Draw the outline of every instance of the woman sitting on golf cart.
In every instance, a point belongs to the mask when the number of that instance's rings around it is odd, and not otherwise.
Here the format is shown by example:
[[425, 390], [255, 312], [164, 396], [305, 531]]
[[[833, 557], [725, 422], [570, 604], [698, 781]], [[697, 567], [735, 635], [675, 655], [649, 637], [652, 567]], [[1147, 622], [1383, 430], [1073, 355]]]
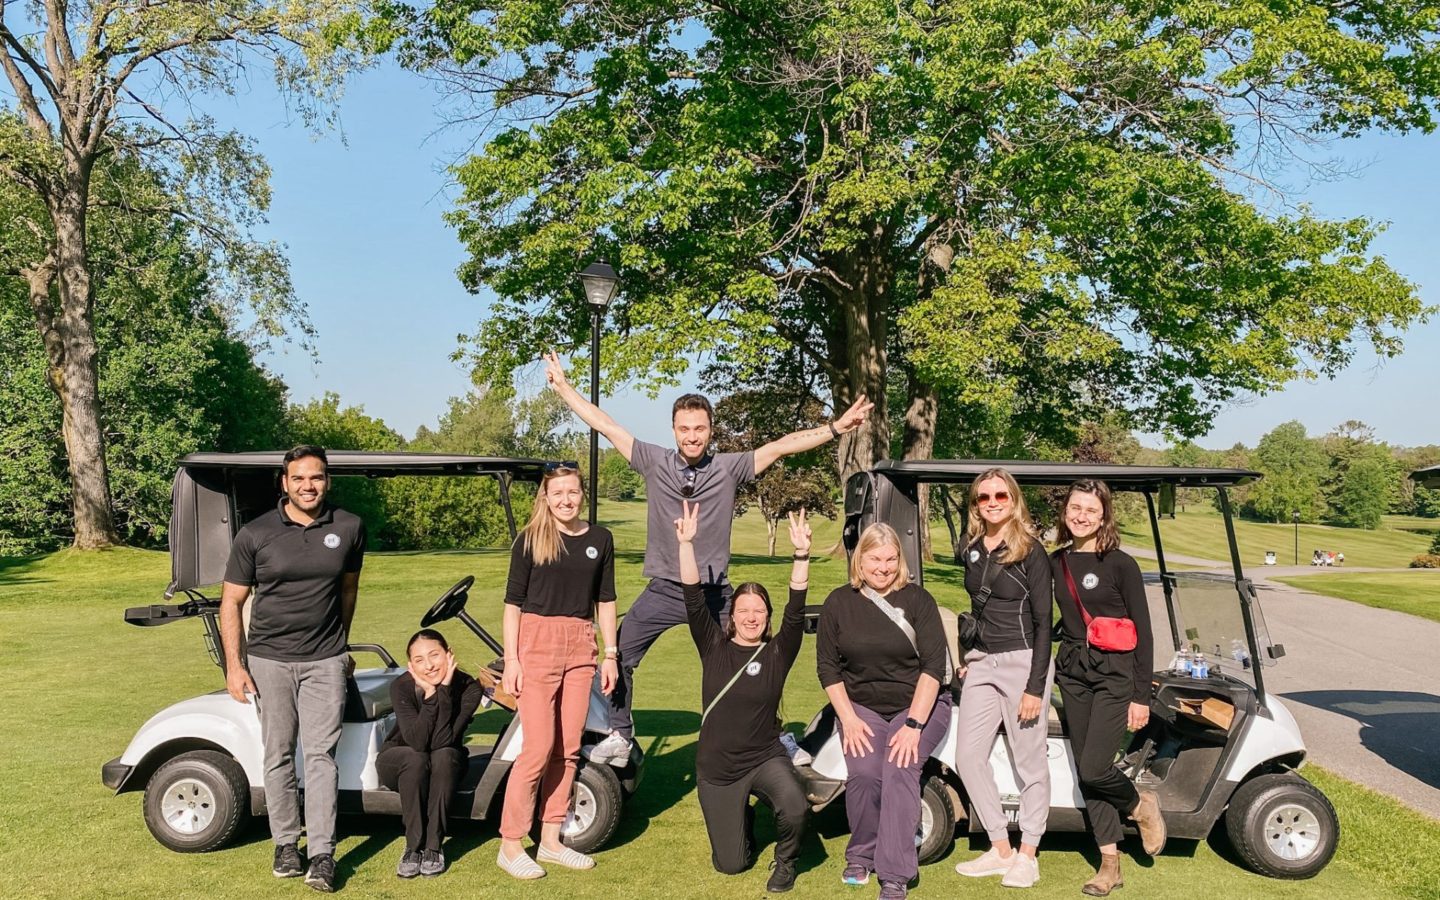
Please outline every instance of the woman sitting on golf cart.
[[[501, 843], [496, 862], [506, 873], [525, 880], [546, 874], [536, 860], [574, 869], [592, 869], [594, 859], [560, 843], [561, 828], [569, 811], [597, 656], [595, 629], [597, 621], [606, 646], [600, 681], [604, 693], [611, 693], [617, 678], [613, 536], [606, 529], [583, 521], [584, 488], [576, 462], [546, 465], [530, 519], [514, 543], [505, 597], [503, 690], [516, 697], [523, 736], [522, 748], [509, 774], [500, 825]], [[525, 854], [521, 842], [534, 825], [537, 797], [541, 803], [541, 835], [535, 861]]]
[[834, 590], [825, 601], [819, 620], [816, 649], [818, 674], [836, 714], [847, 761], [846, 810], [851, 831], [842, 882], [853, 885], [866, 884], [872, 871], [879, 876], [882, 900], [902, 900], [918, 870], [916, 827], [921, 815], [920, 781], [923, 764], [946, 734], [951, 713], [949, 692], [941, 693], [947, 662], [946, 644], [936, 602], [926, 590], [911, 583], [898, 536], [891, 526], [877, 522], [864, 530], [850, 559], [850, 583]]
[[[957, 873], [972, 877], [1001, 875], [1005, 887], [1032, 887], [1039, 877], [1036, 853], [1048, 819], [1050, 803], [1047, 708], [1053, 682], [1051, 654], [1052, 596], [1051, 567], [1045, 548], [1033, 531], [1025, 501], [1014, 478], [1001, 467], [982, 472], [971, 484], [964, 585], [972, 600], [971, 629], [961, 628], [966, 677], [958, 708], [956, 767], [992, 847], [979, 857], [956, 865]], [[1006, 816], [989, 759], [996, 732], [1005, 728], [1020, 790], [1018, 820], [1022, 839], [1018, 854], [1011, 846]]]
[[1149, 721], [1153, 659], [1153, 638], [1141, 571], [1133, 558], [1120, 550], [1111, 494], [1105, 482], [1086, 479], [1071, 484], [1057, 529], [1057, 542], [1063, 545], [1051, 556], [1056, 599], [1061, 615], [1062, 638], [1056, 659], [1056, 681], [1063, 697], [1063, 709], [1090, 826], [1101, 854], [1100, 871], [1081, 888], [1086, 895], [1105, 896], [1122, 884], [1117, 847], [1123, 835], [1122, 814], [1136, 821], [1145, 852], [1153, 856], [1162, 850], [1167, 832], [1155, 793], [1138, 790], [1114, 761], [1128, 731], [1139, 732]]
[[790, 516], [790, 537], [794, 550], [788, 597], [778, 633], [770, 637], [772, 606], [765, 587], [750, 581], [735, 588], [729, 621], [723, 629], [716, 623], [706, 603], [693, 544], [698, 525], [698, 505], [683, 503], [683, 518], [676, 520], [679, 566], [690, 633], [701, 657], [703, 711], [696, 762], [697, 792], [710, 841], [715, 870], [734, 875], [751, 867], [754, 859], [750, 797], [753, 793], [774, 810], [777, 839], [772, 874], [766, 887], [771, 893], [791, 890], [808, 810], [806, 796], [780, 738], [777, 714], [786, 678], [798, 654], [803, 639], [811, 534], [803, 512]]
[[422, 628], [407, 644], [408, 670], [391, 684], [391, 698], [397, 721], [375, 762], [382, 785], [400, 794], [407, 844], [396, 872], [402, 878], [439, 875], [446, 867], [442, 847], [450, 800], [469, 760], [463, 745], [464, 735], [481, 701], [482, 688], [474, 678], [456, 668], [456, 660], [441, 632]]

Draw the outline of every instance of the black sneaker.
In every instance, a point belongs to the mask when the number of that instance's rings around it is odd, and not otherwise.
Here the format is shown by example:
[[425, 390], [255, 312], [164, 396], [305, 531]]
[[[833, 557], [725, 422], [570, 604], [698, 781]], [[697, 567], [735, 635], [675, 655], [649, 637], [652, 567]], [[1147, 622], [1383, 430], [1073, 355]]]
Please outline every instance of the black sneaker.
[[335, 868], [334, 857], [330, 854], [320, 854], [311, 859], [308, 871], [305, 876], [305, 884], [318, 891], [326, 893], [334, 892]]
[[407, 850], [403, 855], [401, 860], [397, 867], [396, 873], [399, 878], [406, 879], [414, 878], [422, 872], [422, 856], [420, 852]]
[[273, 875], [279, 878], [290, 878], [304, 875], [305, 868], [295, 843], [276, 845], [274, 854]]
[[420, 864], [420, 874], [427, 877], [437, 876], [445, 870], [446, 864], [445, 857], [441, 851], [423, 850], [422, 860]]
[[788, 892], [793, 888], [796, 876], [796, 866], [794, 860], [782, 860], [776, 859], [771, 864], [772, 873], [766, 887], [767, 892], [774, 893]]

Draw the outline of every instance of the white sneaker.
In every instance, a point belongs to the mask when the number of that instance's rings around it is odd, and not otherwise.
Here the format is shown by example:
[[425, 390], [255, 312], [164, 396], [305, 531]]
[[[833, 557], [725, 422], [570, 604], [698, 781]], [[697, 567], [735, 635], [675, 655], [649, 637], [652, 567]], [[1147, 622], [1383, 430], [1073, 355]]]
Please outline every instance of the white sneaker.
[[810, 765], [813, 761], [813, 756], [799, 746], [795, 737], [789, 731], [783, 731], [780, 736], [779, 741], [784, 748], [793, 765], [798, 766]]
[[613, 731], [603, 740], [589, 749], [586, 754], [587, 758], [595, 762], [602, 763], [623, 762], [628, 760], [633, 744], [629, 739]]
[[1027, 888], [1034, 886], [1040, 878], [1037, 861], [1022, 853], [1017, 853], [1015, 859], [1009, 869], [1002, 878], [1001, 883], [1004, 887]]
[[1002, 858], [993, 846], [979, 857], [969, 861], [957, 864], [955, 868], [957, 873], [969, 877], [984, 877], [996, 875], [1007, 875], [1016, 860], [1021, 855], [1017, 852], [1006, 858]]

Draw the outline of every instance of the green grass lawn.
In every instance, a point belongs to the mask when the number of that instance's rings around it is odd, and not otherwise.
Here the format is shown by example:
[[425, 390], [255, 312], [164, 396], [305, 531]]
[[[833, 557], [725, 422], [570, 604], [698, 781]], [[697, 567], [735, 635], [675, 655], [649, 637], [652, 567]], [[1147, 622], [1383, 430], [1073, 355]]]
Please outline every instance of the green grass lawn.
[[1278, 580], [1298, 588], [1379, 608], [1389, 609], [1426, 618], [1440, 622], [1440, 570], [1407, 570], [1396, 572], [1355, 573], [1330, 573], [1284, 578]]
[[1440, 531], [1440, 518], [1426, 518], [1417, 516], [1387, 515], [1382, 517], [1384, 526], [1391, 529], [1417, 532], [1430, 535]]
[[[1383, 528], [1371, 531], [1322, 525], [1301, 525], [1299, 529], [1299, 564], [1306, 565], [1315, 548], [1345, 553], [1345, 566], [1382, 567], [1405, 567], [1413, 557], [1426, 551], [1430, 542], [1430, 536], [1394, 528]], [[1223, 561], [1230, 558], [1221, 516], [1207, 505], [1196, 505], [1172, 519], [1161, 519], [1160, 530], [1166, 552]], [[1236, 519], [1235, 526], [1242, 564], [1248, 568], [1261, 565], [1266, 551], [1275, 550], [1281, 565], [1293, 565], [1296, 543], [1296, 527], [1289, 524], [1267, 524]], [[1154, 548], [1149, 522], [1142, 518], [1121, 529], [1124, 542], [1133, 546]]]
[[[212, 854], [181, 855], [163, 849], [142, 825], [140, 793], [113, 796], [99, 782], [100, 764], [119, 754], [145, 719], [169, 703], [221, 687], [220, 673], [203, 652], [200, 624], [189, 621], [146, 630], [122, 624], [124, 607], [160, 601], [169, 566], [161, 553], [120, 550], [0, 561], [0, 728], [5, 789], [0, 795], [0, 870], [6, 872], [4, 897], [188, 897], [207, 890], [237, 897], [311, 896], [300, 883], [276, 881], [269, 873], [271, 849], [263, 822], [252, 823], [240, 844]], [[403, 842], [398, 818], [341, 817], [338, 864], [345, 894], [357, 897], [728, 897], [760, 896], [768, 873], [763, 864], [750, 873], [729, 878], [713, 873], [692, 781], [698, 710], [698, 667], [684, 631], [677, 629], [660, 640], [638, 672], [637, 730], [648, 755], [646, 780], [626, 811], [619, 833], [591, 873], [554, 872], [537, 885], [516, 884], [493, 866], [498, 839], [490, 823], [458, 824], [448, 853], [455, 866], [438, 882], [399, 882], [392, 873]], [[1440, 825], [1333, 775], [1309, 769], [1339, 808], [1344, 834], [1337, 859], [1319, 877], [1307, 882], [1271, 881], [1238, 868], [1220, 842], [1176, 842], [1153, 864], [1126, 863], [1127, 898], [1203, 894], [1231, 898], [1433, 897], [1440, 856]], [[354, 636], [399, 650], [434, 598], [465, 573], [478, 576], [470, 608], [487, 627], [497, 627], [507, 555], [500, 551], [371, 555], [363, 577]], [[796, 897], [836, 897], [845, 837], [843, 809], [819, 813], [806, 845]], [[1043, 881], [1027, 897], [1073, 897], [1092, 870], [1094, 854], [1083, 835], [1048, 836], [1042, 856]], [[617, 580], [623, 606], [641, 589], [642, 506], [606, 504], [601, 514], [612, 521], [622, 550]], [[961, 885], [951, 866], [976, 852], [964, 838], [948, 858], [923, 870], [916, 897], [1011, 896], [993, 880]], [[783, 586], [788, 563], [763, 559], [764, 529], [750, 518], [737, 524], [735, 577]], [[808, 640], [787, 688], [783, 714], [793, 728], [806, 721], [822, 700]], [[840, 560], [818, 560], [813, 569], [816, 600], [845, 577]], [[478, 642], [458, 627], [446, 628], [467, 668], [488, 658]], [[494, 712], [477, 719], [474, 735], [495, 731]], [[817, 546], [834, 539], [838, 527], [822, 523]], [[948, 579], [943, 565], [930, 571], [937, 590]], [[761, 839], [768, 844], [772, 834], [762, 815]], [[873, 897], [875, 886], [844, 896]]]

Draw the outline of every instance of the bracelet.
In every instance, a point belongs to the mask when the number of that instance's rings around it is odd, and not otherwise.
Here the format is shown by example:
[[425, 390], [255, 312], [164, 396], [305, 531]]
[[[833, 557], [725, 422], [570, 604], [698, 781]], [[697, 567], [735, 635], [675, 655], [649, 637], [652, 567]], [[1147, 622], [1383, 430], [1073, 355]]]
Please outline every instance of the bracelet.
[[833, 421], [826, 424], [827, 425], [831, 434], [832, 438], [838, 439], [840, 436], [840, 434], [836, 428]]
[[810, 559], [810, 555], [808, 552], [802, 555], [798, 553], [793, 554], [792, 559], [796, 561], [807, 561]]
[[604, 655], [607, 659], [618, 657], [618, 648], [609, 646], [604, 648]]

